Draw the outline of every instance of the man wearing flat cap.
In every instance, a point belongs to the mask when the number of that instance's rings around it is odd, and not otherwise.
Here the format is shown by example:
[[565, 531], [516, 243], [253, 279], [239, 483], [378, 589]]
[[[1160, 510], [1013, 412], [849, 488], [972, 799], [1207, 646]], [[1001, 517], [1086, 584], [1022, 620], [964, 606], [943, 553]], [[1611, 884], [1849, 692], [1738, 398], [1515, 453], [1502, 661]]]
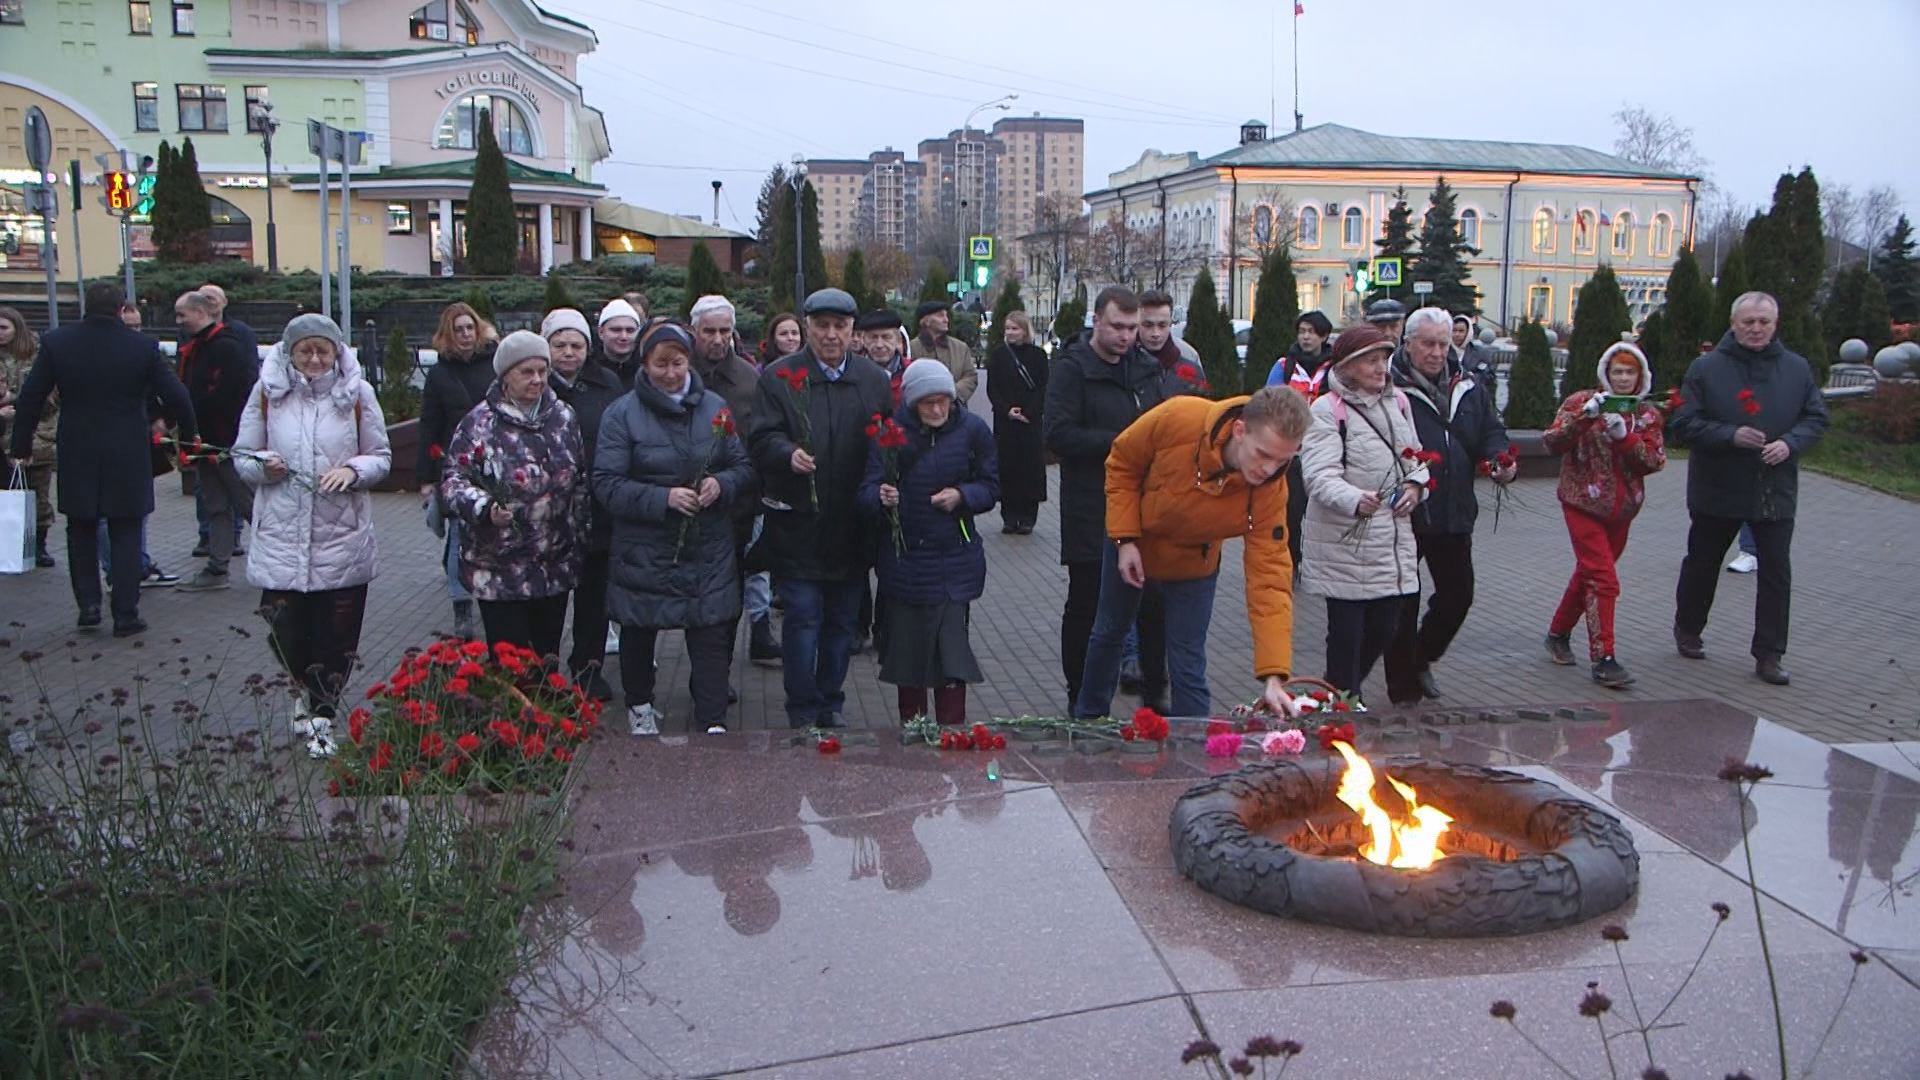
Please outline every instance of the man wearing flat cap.
[[840, 726], [845, 697], [842, 687], [850, 660], [866, 570], [867, 546], [855, 500], [868, 455], [867, 427], [875, 413], [892, 413], [889, 379], [877, 365], [850, 352], [856, 308], [851, 295], [831, 287], [810, 294], [801, 308], [807, 324], [807, 342], [799, 351], [768, 365], [760, 377], [748, 452], [763, 481], [767, 510], [761, 539], [754, 547], [750, 568], [771, 571], [784, 611], [782, 662], [789, 724], [795, 728]]
[[894, 406], [899, 404], [901, 383], [909, 358], [904, 355], [906, 342], [901, 317], [890, 309], [879, 309], [859, 316], [854, 327], [864, 355], [888, 375], [892, 389]]
[[958, 401], [963, 407], [977, 388], [978, 376], [971, 350], [965, 343], [950, 336], [950, 303], [935, 300], [922, 302], [916, 310], [917, 335], [911, 345], [909, 359], [928, 358], [938, 359], [947, 367], [955, 381]]
[[1368, 306], [1365, 316], [1365, 321], [1388, 336], [1396, 345], [1402, 340], [1407, 311], [1405, 305], [1392, 299], [1381, 299]]

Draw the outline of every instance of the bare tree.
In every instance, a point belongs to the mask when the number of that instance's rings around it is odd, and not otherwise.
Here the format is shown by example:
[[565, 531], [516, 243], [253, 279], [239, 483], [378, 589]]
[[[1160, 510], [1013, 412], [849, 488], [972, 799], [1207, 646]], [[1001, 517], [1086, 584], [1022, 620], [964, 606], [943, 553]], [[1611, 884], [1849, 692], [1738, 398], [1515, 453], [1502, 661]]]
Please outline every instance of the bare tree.
[[1901, 204], [1898, 194], [1891, 186], [1883, 184], [1869, 188], [1860, 204], [1860, 232], [1862, 245], [1867, 249], [1867, 268], [1871, 270], [1875, 250], [1892, 228], [1900, 212]]
[[1694, 249], [1711, 280], [1717, 282], [1722, 262], [1734, 243], [1742, 239], [1746, 225], [1753, 212], [1750, 206], [1735, 199], [1722, 188], [1702, 189], [1697, 209]]
[[1027, 277], [1032, 284], [1036, 306], [1046, 304], [1040, 310], [1057, 310], [1061, 299], [1079, 279], [1088, 257], [1089, 221], [1081, 209], [1081, 199], [1076, 195], [1053, 193], [1042, 198], [1036, 206], [1033, 231], [1020, 239], [1027, 261]]
[[1296, 240], [1299, 210], [1296, 201], [1276, 189], [1240, 215], [1242, 219], [1236, 226], [1239, 234], [1237, 247], [1242, 256], [1262, 265], [1277, 249], [1292, 247]]
[[1820, 192], [1825, 229], [1832, 245], [1828, 261], [1829, 268], [1838, 271], [1848, 262], [1847, 253], [1849, 244], [1854, 240], [1862, 205], [1848, 184], [1832, 183], [1821, 187]]
[[1701, 175], [1707, 164], [1694, 147], [1692, 129], [1681, 126], [1671, 115], [1654, 113], [1642, 106], [1624, 104], [1612, 117], [1618, 129], [1614, 145], [1615, 153], [1629, 161], [1656, 170]]

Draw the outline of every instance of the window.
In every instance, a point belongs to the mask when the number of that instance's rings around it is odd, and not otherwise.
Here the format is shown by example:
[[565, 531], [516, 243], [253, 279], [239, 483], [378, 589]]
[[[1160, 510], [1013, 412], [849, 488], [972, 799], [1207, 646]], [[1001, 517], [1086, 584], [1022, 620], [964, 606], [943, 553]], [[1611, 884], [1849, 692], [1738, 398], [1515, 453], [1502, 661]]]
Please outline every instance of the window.
[[1672, 218], [1663, 212], [1654, 215], [1650, 242], [1652, 255], [1663, 257], [1671, 255], [1673, 225]]
[[1462, 211], [1459, 219], [1461, 239], [1469, 247], [1480, 248], [1480, 217], [1476, 210], [1470, 208]]
[[1573, 250], [1575, 254], [1592, 254], [1595, 249], [1595, 217], [1592, 211], [1582, 209], [1576, 212], [1573, 221]]
[[1297, 244], [1304, 249], [1318, 249], [1320, 245], [1320, 213], [1316, 207], [1309, 205], [1301, 208], [1297, 229]]
[[141, 82], [133, 84], [133, 96], [136, 130], [143, 131], [160, 131], [158, 117], [158, 85], [153, 82]]
[[244, 86], [245, 110], [248, 133], [262, 133], [265, 128], [265, 118], [262, 114], [262, 106], [270, 107], [269, 88], [262, 85]]
[[1349, 248], [1358, 248], [1364, 243], [1364, 221], [1362, 211], [1356, 207], [1349, 207], [1343, 215], [1342, 246]]
[[189, 84], [177, 84], [178, 127], [182, 132], [203, 131], [225, 132], [228, 128], [226, 90], [224, 86]]
[[[457, 37], [469, 45], [478, 44], [479, 25], [466, 8], [455, 0], [435, 0], [412, 12], [409, 22], [409, 35], [416, 40], [451, 41]], [[457, 16], [457, 25], [450, 19], [450, 15]]]
[[1612, 253], [1617, 256], [1629, 256], [1633, 255], [1632, 215], [1626, 211], [1621, 211], [1613, 221], [1612, 236]]
[[387, 216], [387, 231], [389, 235], [410, 235], [414, 233], [413, 212], [412, 203], [389, 203], [386, 208]]
[[172, 0], [172, 17], [173, 35], [178, 36], [192, 36], [195, 31], [195, 13], [193, 0]]
[[475, 149], [478, 118], [483, 109], [490, 112], [496, 140], [504, 153], [530, 156], [534, 154], [533, 129], [525, 113], [509, 99], [480, 92], [461, 99], [443, 118], [435, 143], [437, 148]]
[[12, 25], [25, 26], [24, 7], [24, 0], [0, 0], [0, 25]]
[[1253, 216], [1253, 233], [1256, 244], [1265, 245], [1271, 242], [1273, 231], [1273, 213], [1270, 207], [1262, 205], [1255, 208]]
[[1552, 287], [1548, 285], [1534, 285], [1529, 288], [1529, 318], [1535, 322], [1545, 322], [1549, 319], [1552, 309]]
[[1542, 207], [1533, 216], [1531, 249], [1537, 253], [1551, 253], [1555, 251], [1557, 229], [1555, 224], [1553, 212], [1550, 208]]

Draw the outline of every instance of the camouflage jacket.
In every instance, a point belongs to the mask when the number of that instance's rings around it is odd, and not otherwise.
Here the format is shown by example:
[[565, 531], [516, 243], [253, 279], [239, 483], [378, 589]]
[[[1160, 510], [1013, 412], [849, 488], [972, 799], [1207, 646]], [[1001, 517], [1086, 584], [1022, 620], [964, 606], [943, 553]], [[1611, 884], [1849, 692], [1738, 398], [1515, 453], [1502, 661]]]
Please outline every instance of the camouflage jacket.
[[[564, 594], [576, 586], [581, 571], [590, 497], [583, 444], [575, 414], [548, 389], [530, 419], [507, 406], [498, 381], [459, 424], [446, 451], [440, 491], [445, 504], [466, 526], [459, 560], [462, 582], [477, 599], [488, 601], [522, 601]], [[511, 510], [514, 518], [507, 526], [495, 526], [490, 511], [496, 501]]]

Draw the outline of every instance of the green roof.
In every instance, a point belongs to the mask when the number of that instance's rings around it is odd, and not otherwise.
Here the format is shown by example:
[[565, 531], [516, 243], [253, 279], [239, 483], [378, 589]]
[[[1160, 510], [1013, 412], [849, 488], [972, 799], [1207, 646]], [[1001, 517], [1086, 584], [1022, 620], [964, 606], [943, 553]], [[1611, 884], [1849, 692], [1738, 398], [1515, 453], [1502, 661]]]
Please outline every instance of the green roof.
[[319, 49], [277, 50], [219, 48], [204, 49], [204, 55], [211, 57], [256, 57], [294, 59], [348, 60], [376, 60], [396, 58], [442, 51], [451, 51], [468, 46], [435, 45], [415, 48], [371, 51], [343, 51]]
[[597, 42], [597, 35], [588, 24], [559, 14], [535, 4], [531, 6], [542, 15], [555, 21], [574, 26], [586, 31]]
[[1695, 179], [1688, 174], [1647, 168], [1615, 155], [1571, 145], [1386, 136], [1334, 124], [1321, 124], [1260, 142], [1246, 144], [1204, 160], [1204, 166], [1263, 166], [1287, 168], [1405, 168], [1665, 179]]
[[[476, 157], [462, 160], [401, 167], [384, 167], [372, 174], [355, 174], [356, 182], [398, 180], [458, 180], [471, 182], [474, 174]], [[523, 164], [510, 157], [505, 160], [509, 182], [534, 183], [573, 187], [591, 191], [605, 191], [604, 186], [581, 180], [569, 173], [539, 169]], [[318, 181], [318, 173], [290, 176], [290, 182], [309, 183]]]

